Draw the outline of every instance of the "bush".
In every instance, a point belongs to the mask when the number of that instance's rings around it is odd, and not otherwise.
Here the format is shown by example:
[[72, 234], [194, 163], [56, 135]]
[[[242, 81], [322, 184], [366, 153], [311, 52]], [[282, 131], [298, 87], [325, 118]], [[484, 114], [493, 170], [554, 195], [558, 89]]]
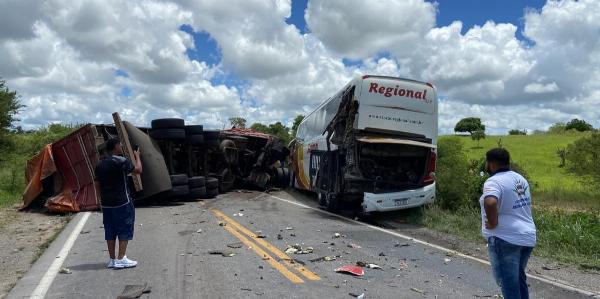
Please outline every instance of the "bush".
[[566, 152], [566, 159], [568, 162], [568, 169], [573, 173], [582, 177], [583, 180], [590, 180], [594, 183], [600, 185], [600, 133], [595, 133], [590, 136], [581, 138], [568, 146]]
[[466, 205], [466, 200], [465, 191], [467, 188], [468, 164], [461, 140], [455, 137], [440, 140], [438, 143], [438, 157], [436, 175], [436, 190], [437, 202], [445, 209], [456, 210], [461, 207]]
[[570, 130], [575, 130], [580, 132], [591, 131], [593, 130], [593, 126], [585, 121], [583, 120], [576, 119], [572, 119], [571, 121], [566, 124], [565, 128], [567, 131]]

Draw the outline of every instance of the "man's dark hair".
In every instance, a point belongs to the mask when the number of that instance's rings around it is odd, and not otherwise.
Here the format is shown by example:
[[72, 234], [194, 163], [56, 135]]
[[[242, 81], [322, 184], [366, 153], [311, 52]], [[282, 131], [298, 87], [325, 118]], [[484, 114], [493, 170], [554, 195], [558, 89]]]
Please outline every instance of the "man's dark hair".
[[496, 148], [489, 150], [486, 154], [486, 161], [489, 162], [494, 162], [498, 164], [500, 166], [509, 166], [510, 164], [510, 155], [508, 151], [506, 149], [502, 148]]
[[117, 138], [110, 138], [106, 143], [106, 150], [109, 152], [113, 152], [116, 146], [116, 145], [120, 143], [120, 140]]

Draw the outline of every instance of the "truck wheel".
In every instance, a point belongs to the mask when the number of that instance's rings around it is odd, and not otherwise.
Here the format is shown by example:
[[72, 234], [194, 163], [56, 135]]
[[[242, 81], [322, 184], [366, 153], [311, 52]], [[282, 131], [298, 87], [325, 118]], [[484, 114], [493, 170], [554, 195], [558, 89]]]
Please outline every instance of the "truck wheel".
[[206, 187], [201, 187], [197, 188], [194, 188], [190, 189], [189, 194], [189, 198], [192, 199], [198, 199], [206, 197], [207, 193]]
[[199, 135], [203, 134], [203, 125], [186, 125], [185, 128], [186, 135]]
[[216, 178], [215, 178], [209, 177], [211, 178], [206, 178], [206, 186], [208, 190], [214, 189], [218, 189], [219, 185], [219, 180]]
[[183, 185], [179, 186], [174, 186], [171, 191], [171, 196], [176, 199], [182, 199], [186, 197], [190, 192], [189, 187], [186, 185]]
[[188, 179], [188, 184], [190, 187], [191, 188], [196, 188], [205, 187], [206, 183], [206, 178], [203, 176], [196, 176]]
[[172, 186], [180, 186], [185, 185], [187, 186], [189, 181], [187, 175], [183, 174], [176, 174], [170, 176]]
[[185, 127], [185, 123], [184, 119], [176, 118], [165, 118], [161, 119], [155, 119], [151, 121], [151, 128], [154, 129], [166, 129], [177, 128], [182, 129]]
[[185, 139], [186, 135], [185, 134], [185, 130], [181, 129], [176, 129], [170, 128], [172, 129], [152, 129], [149, 134], [153, 139], [158, 140], [170, 140], [181, 139]]
[[215, 189], [207, 189], [207, 193], [206, 196], [210, 198], [213, 198], [217, 196], [218, 194], [219, 196], [219, 192], [218, 188], [213, 188]]
[[194, 146], [199, 146], [204, 144], [204, 136], [202, 135], [186, 135], [186, 139], [188, 142], [190, 144]]

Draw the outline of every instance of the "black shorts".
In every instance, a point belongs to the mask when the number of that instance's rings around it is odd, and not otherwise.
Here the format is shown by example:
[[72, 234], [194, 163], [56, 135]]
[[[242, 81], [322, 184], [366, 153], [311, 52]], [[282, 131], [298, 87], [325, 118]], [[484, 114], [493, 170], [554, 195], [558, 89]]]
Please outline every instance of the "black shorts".
[[133, 239], [135, 216], [135, 210], [132, 202], [118, 207], [103, 207], [102, 211], [103, 213], [103, 221], [105, 233], [105, 240], [116, 240], [117, 238], [121, 241], [127, 241]]

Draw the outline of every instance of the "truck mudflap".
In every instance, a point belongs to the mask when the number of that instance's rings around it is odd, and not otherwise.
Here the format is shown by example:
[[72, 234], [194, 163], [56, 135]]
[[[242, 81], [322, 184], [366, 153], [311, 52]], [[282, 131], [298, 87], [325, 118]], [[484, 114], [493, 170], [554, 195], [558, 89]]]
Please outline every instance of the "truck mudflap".
[[435, 198], [435, 183], [421, 188], [417, 189], [386, 193], [380, 193], [378, 194], [365, 192], [364, 194], [362, 206], [364, 212], [384, 212], [405, 209], [411, 208], [434, 202]]

